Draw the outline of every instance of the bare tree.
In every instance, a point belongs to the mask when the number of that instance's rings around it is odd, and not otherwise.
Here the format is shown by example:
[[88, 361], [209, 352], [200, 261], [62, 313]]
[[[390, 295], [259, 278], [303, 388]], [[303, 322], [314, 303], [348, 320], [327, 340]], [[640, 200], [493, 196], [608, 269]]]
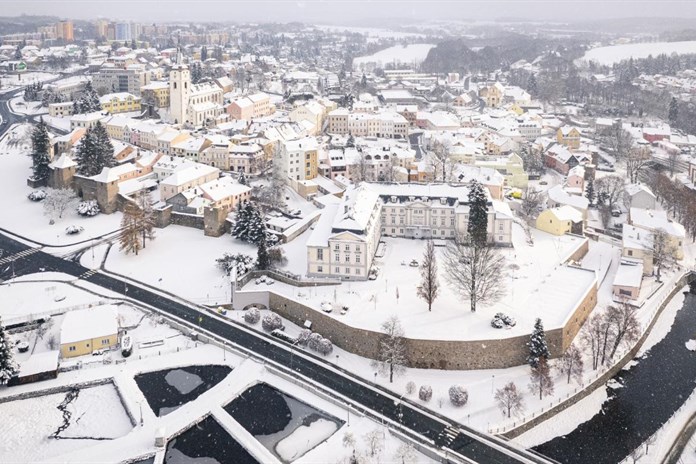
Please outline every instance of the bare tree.
[[417, 457], [415, 451], [413, 447], [410, 443], [401, 443], [397, 449], [394, 455], [394, 459], [401, 464], [415, 464], [417, 461]]
[[645, 450], [645, 454], [649, 454], [649, 446], [650, 446], [656, 443], [658, 435], [657, 432], [652, 435], [646, 439], [644, 443], [646, 448]]
[[569, 385], [572, 377], [577, 383], [582, 383], [583, 365], [582, 352], [575, 344], [571, 344], [561, 357], [557, 362], [556, 366], [559, 372], [567, 377], [567, 382]]
[[436, 139], [433, 139], [430, 144], [430, 149], [429, 153], [431, 162], [434, 169], [434, 176], [437, 181], [438, 173], [441, 173], [441, 181], [446, 183], [446, 172], [449, 161], [450, 148], [448, 144]]
[[381, 327], [383, 334], [380, 341], [379, 361], [376, 361], [376, 365], [383, 375], [389, 375], [390, 384], [392, 383], [394, 374], [398, 375], [404, 372], [408, 360], [404, 338], [404, 332], [398, 317], [392, 316], [384, 322]]
[[119, 241], [121, 250], [125, 250], [127, 254], [132, 252], [138, 255], [139, 251], [145, 248], [146, 239], [154, 239], [155, 216], [150, 204], [148, 196], [144, 194], [140, 194], [135, 201], [126, 201], [123, 211]]
[[502, 389], [497, 389], [494, 397], [502, 413], [510, 418], [512, 414], [519, 415], [524, 411], [524, 405], [522, 393], [517, 388], [514, 382], [509, 382]]
[[608, 206], [612, 210], [622, 200], [624, 192], [625, 184], [624, 178], [616, 175], [612, 175], [599, 178], [594, 182], [594, 186], [597, 193], [598, 204]]
[[78, 198], [73, 190], [69, 188], [56, 189], [52, 188], [46, 188], [46, 197], [43, 201], [44, 214], [50, 218], [50, 222], [54, 223], [56, 219], [61, 218], [65, 211], [77, 204]]
[[530, 382], [529, 387], [530, 391], [535, 394], [538, 393], [540, 401], [545, 396], [552, 395], [554, 392], [554, 383], [551, 377], [550, 369], [547, 361], [543, 358], [541, 358], [536, 368], [531, 368]]
[[604, 327], [605, 321], [603, 317], [599, 315], [594, 315], [588, 320], [583, 329], [581, 337], [582, 342], [590, 349], [593, 370], [597, 369], [601, 357], [602, 335], [604, 332]]
[[428, 240], [420, 269], [421, 277], [421, 283], [417, 290], [417, 295], [428, 303], [428, 308], [431, 312], [432, 305], [439, 293], [439, 284], [437, 274], [437, 263], [434, 244], [433, 240]]
[[643, 457], [645, 453], [642, 447], [643, 446], [640, 446], [636, 448], [628, 455], [632, 458], [632, 463], [635, 464]]
[[609, 356], [609, 360], [613, 358], [619, 346], [622, 342], [629, 344], [634, 342], [641, 336], [640, 323], [637, 317], [637, 308], [625, 302], [615, 306], [609, 306], [607, 309], [607, 319], [612, 328], [613, 336], [613, 345]]
[[538, 190], [532, 187], [527, 187], [524, 191], [522, 200], [521, 205], [521, 212], [529, 222], [536, 214], [538, 210], [542, 203], [543, 197], [542, 193]]
[[612, 210], [610, 206], [605, 204], [599, 206], [598, 209], [602, 226], [605, 230], [610, 226], [612, 218]]
[[675, 262], [675, 254], [677, 250], [670, 237], [664, 229], [658, 229], [653, 232], [651, 239], [650, 250], [652, 254], [653, 264], [656, 269], [656, 279], [659, 283], [661, 280], [661, 272], [664, 267], [668, 267]]
[[668, 153], [668, 162], [670, 171], [670, 175], [673, 179], [676, 170], [676, 166], [679, 160], [680, 154], [680, 152], [675, 150], [670, 150]]
[[368, 451], [371, 457], [379, 454], [382, 450], [384, 445], [383, 438], [383, 434], [378, 430], [374, 430], [364, 435], [364, 440]]
[[649, 148], [631, 147], [623, 158], [626, 165], [627, 176], [630, 183], [637, 183], [642, 172], [652, 160], [651, 154]]
[[470, 301], [470, 310], [475, 313], [478, 302], [484, 304], [496, 301], [504, 294], [505, 270], [505, 257], [495, 248], [488, 246], [468, 246], [465, 242], [465, 237], [458, 236], [453, 240], [448, 242], [444, 253], [445, 267], [447, 273], [446, 278], [453, 289]]

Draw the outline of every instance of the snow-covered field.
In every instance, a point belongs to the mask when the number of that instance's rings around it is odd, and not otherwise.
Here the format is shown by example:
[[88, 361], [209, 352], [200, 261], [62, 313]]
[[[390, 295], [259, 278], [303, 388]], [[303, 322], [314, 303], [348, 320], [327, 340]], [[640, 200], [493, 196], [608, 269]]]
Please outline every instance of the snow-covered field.
[[322, 30], [341, 33], [344, 32], [362, 34], [372, 38], [383, 39], [393, 39], [416, 38], [424, 37], [422, 34], [406, 32], [401, 32], [385, 29], [365, 27], [330, 25], [316, 25], [315, 28]]
[[406, 66], [418, 65], [427, 57], [428, 53], [434, 46], [433, 44], [410, 44], [405, 46], [401, 45], [393, 46], [377, 52], [372, 55], [358, 57], [353, 60], [353, 65], [354, 69], [359, 70], [366, 65], [373, 64], [379, 66], [383, 66], [387, 64], [402, 64]]
[[132, 426], [113, 385], [108, 385], [82, 389], [75, 400], [67, 409], [72, 415], [70, 425], [60, 436], [65, 438], [76, 437], [88, 437], [94, 439], [55, 439], [50, 437], [63, 422], [63, 413], [56, 408], [66, 397], [65, 392], [29, 399], [0, 403], [0, 437], [0, 462], [27, 462], [41, 460], [79, 449], [84, 449], [100, 443], [97, 438], [116, 439], [130, 432]]
[[14, 88], [25, 86], [37, 82], [44, 82], [58, 77], [57, 74], [42, 72], [27, 72], [23, 73], [16, 73], [0, 75], [0, 92], [5, 92]]
[[[102, 214], [91, 218], [80, 217], [74, 207], [64, 213], [63, 217], [56, 220], [54, 225], [49, 225], [49, 218], [45, 216], [42, 203], [30, 201], [26, 196], [33, 190], [26, 185], [26, 179], [31, 175], [30, 136], [31, 124], [12, 127], [0, 143], [0, 195], [3, 199], [3, 210], [0, 216], [0, 227], [37, 241], [52, 245], [64, 245], [77, 242], [112, 232], [120, 227], [121, 213], [106, 215]], [[78, 225], [84, 228], [83, 232], [75, 236], [67, 236], [64, 229], [70, 225]]]
[[588, 62], [593, 61], [603, 65], [611, 65], [620, 61], [632, 58], [636, 59], [641, 58], [647, 58], [650, 54], [654, 57], [661, 54], [665, 54], [670, 55], [674, 53], [679, 54], [691, 54], [696, 53], [696, 41], [684, 41], [680, 42], [661, 42], [639, 43], [625, 44], [601, 47], [594, 48], [586, 52], [584, 56], [578, 60]]
[[41, 106], [41, 101], [36, 101], [26, 102], [23, 95], [20, 95], [10, 100], [10, 104], [12, 111], [18, 114], [35, 115], [43, 114], [48, 112], [47, 108]]

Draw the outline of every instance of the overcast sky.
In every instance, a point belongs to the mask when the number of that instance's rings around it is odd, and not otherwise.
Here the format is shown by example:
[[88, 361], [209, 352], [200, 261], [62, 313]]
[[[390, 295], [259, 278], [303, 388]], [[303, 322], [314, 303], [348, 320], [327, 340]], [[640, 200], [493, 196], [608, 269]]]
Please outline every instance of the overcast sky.
[[100, 17], [148, 22], [169, 21], [215, 21], [226, 20], [239, 22], [256, 21], [297, 21], [341, 24], [399, 18], [414, 20], [425, 19], [494, 19], [502, 17], [516, 17], [524, 19], [565, 20], [586, 20], [596, 18], [637, 17], [696, 17], [696, 0], [629, 0], [460, 0], [440, 1], [422, 0], [418, 1], [390, 0], [202, 0], [0, 0], [0, 16], [11, 16], [26, 14], [47, 14], [70, 18], [89, 19]]

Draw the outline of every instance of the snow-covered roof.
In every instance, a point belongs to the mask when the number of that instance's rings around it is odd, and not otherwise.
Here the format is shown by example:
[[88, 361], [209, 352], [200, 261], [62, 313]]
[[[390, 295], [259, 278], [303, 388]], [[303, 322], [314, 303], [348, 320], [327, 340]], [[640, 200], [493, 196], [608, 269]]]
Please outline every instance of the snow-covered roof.
[[589, 203], [588, 199], [583, 196], [571, 195], [564, 191], [562, 186], [556, 185], [548, 190], [547, 192], [549, 199], [558, 204], [571, 206], [580, 210], [587, 210]]
[[625, 192], [631, 197], [637, 194], [637, 193], [644, 192], [654, 198], [655, 196], [651, 190], [646, 186], [642, 184], [630, 184], [625, 187]]
[[344, 200], [334, 220], [333, 225], [334, 231], [346, 230], [361, 233], [366, 229], [370, 218], [374, 211], [380, 201], [378, 193], [373, 190], [368, 184], [364, 183], [351, 190], [345, 192], [343, 199]]
[[70, 311], [66, 313], [61, 326], [60, 337], [60, 343], [63, 344], [73, 343], [99, 337], [113, 335], [118, 333], [118, 327], [117, 312], [115, 307], [107, 305], [87, 309]]
[[622, 264], [618, 266], [616, 274], [613, 283], [614, 286], [631, 287], [640, 287], [642, 280], [644, 267], [642, 263], [637, 263], [635, 264]]
[[33, 354], [26, 360], [19, 363], [19, 370], [18, 377], [25, 377], [57, 370], [58, 366], [60, 352], [57, 350], [50, 351]]
[[98, 182], [106, 183], [115, 181], [119, 180], [120, 176], [124, 175], [133, 171], [139, 170], [137, 166], [128, 162], [127, 164], [118, 165], [113, 167], [104, 167], [100, 173], [92, 177], [92, 179]]
[[251, 188], [245, 185], [240, 184], [230, 177], [223, 177], [206, 183], [199, 186], [200, 190], [212, 201], [216, 202], [231, 196], [241, 195], [251, 191]]
[[651, 233], [643, 229], [627, 224], [623, 224], [622, 233], [622, 247], [627, 248], [641, 250], [646, 250], [648, 251], [652, 249], [652, 240]]
[[169, 185], [178, 186], [199, 178], [215, 173], [219, 172], [219, 169], [211, 166], [195, 163], [191, 165], [177, 170], [161, 182], [161, 185]]
[[49, 168], [50, 167], [54, 169], [64, 169], [70, 167], [77, 166], [77, 164], [67, 153], [63, 153], [60, 157], [49, 164]]
[[582, 213], [571, 206], [566, 205], [559, 207], [555, 208], [551, 208], [549, 211], [560, 221], [570, 221], [575, 223], [582, 222]]
[[[339, 203], [326, 202], [324, 207], [321, 211], [321, 215], [314, 228], [306, 244], [309, 247], [328, 247], [328, 240], [332, 233], [333, 224], [340, 205]], [[331, 194], [331, 196], [338, 200], [339, 199]]]
[[666, 211], [649, 210], [638, 208], [630, 208], [630, 217], [632, 225], [651, 231], [664, 230], [668, 235], [679, 238], [684, 238], [686, 235], [685, 228], [680, 224], [668, 218]]

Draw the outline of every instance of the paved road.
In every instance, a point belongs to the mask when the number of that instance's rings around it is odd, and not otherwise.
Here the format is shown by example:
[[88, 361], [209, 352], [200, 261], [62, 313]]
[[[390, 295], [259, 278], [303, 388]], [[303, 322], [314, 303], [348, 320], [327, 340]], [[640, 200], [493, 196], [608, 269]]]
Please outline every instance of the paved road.
[[[363, 406], [403, 425], [406, 430], [433, 440], [437, 446], [448, 446], [457, 453], [475, 462], [488, 464], [537, 463], [551, 462], [532, 453], [520, 450], [497, 438], [487, 436], [476, 431], [442, 418], [437, 418], [421, 409], [417, 405], [395, 404], [394, 396], [379, 387], [372, 387], [346, 371], [342, 377], [318, 361], [294, 355], [287, 347], [270, 342], [264, 335], [248, 332], [230, 323], [219, 319], [180, 302], [136, 285], [129, 284], [118, 278], [100, 273], [86, 277], [86, 281], [118, 293], [124, 293], [127, 286], [127, 296], [202, 328], [261, 356], [285, 366], [292, 365], [292, 369]], [[18, 258], [11, 269], [7, 266], [0, 267], [0, 279], [12, 278], [12, 269], [17, 276], [38, 272], [42, 270], [62, 272], [77, 277], [82, 276], [89, 270], [77, 263], [59, 258], [40, 251]], [[30, 248], [0, 233], [0, 248], [17, 253]], [[455, 436], [448, 438], [445, 431], [448, 427], [456, 429]]]

